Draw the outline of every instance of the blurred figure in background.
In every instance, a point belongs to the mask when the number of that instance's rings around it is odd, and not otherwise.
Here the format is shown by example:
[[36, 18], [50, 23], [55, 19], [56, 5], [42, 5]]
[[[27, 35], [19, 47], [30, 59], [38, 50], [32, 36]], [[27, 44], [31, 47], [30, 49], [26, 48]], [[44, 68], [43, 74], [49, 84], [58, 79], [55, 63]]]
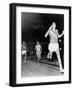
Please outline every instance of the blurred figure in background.
[[38, 59], [38, 63], [40, 61], [42, 52], [42, 47], [40, 43], [39, 42], [38, 40], [37, 43], [35, 46], [36, 55]]
[[26, 63], [27, 51], [26, 43], [23, 41], [23, 43], [21, 47], [22, 59], [23, 61], [24, 59], [24, 63]]

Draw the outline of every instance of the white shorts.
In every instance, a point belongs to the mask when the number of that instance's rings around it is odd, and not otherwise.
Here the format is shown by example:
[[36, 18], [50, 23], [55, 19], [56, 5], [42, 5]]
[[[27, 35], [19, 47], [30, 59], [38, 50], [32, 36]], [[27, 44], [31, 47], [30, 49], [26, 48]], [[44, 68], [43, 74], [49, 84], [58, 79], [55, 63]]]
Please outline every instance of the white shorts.
[[59, 50], [59, 44], [57, 43], [50, 43], [48, 47], [49, 51], [52, 52]]
[[22, 55], [25, 55], [26, 54], [26, 50], [22, 50]]
[[41, 51], [36, 51], [36, 55], [39, 56], [41, 55]]

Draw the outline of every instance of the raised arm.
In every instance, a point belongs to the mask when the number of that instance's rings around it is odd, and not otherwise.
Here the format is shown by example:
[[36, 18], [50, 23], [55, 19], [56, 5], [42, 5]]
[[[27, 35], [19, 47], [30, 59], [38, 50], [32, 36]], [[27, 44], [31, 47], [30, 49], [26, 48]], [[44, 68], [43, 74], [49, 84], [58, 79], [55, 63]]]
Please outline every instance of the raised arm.
[[50, 31], [53, 27], [52, 24], [46, 33], [45, 35], [45, 39], [48, 35]]
[[45, 35], [45, 39], [48, 35], [49, 33], [49, 30], [48, 30]]
[[58, 35], [58, 38], [62, 37], [64, 34], [64, 30], [61, 35]]

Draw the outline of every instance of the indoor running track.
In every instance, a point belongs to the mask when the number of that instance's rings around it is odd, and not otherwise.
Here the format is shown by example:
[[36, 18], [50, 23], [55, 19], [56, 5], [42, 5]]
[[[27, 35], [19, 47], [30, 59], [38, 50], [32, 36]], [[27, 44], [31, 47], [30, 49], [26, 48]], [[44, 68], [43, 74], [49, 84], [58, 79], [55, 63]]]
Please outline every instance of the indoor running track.
[[37, 62], [35, 61], [30, 60], [25, 63], [23, 61], [22, 63], [21, 67], [22, 65], [21, 70], [21, 76], [24, 77], [32, 77], [45, 76], [51, 76], [64, 75], [64, 73], [60, 73], [59, 69], [60, 68], [52, 65], [50, 65], [46, 64]]

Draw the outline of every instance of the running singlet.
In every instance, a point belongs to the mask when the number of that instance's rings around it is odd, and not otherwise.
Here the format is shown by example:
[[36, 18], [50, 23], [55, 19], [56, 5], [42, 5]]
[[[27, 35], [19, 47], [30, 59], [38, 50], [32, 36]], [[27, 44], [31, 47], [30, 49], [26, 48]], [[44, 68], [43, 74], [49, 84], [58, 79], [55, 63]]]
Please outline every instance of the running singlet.
[[40, 52], [41, 50], [41, 45], [37, 45], [35, 46], [36, 50], [36, 51]]

